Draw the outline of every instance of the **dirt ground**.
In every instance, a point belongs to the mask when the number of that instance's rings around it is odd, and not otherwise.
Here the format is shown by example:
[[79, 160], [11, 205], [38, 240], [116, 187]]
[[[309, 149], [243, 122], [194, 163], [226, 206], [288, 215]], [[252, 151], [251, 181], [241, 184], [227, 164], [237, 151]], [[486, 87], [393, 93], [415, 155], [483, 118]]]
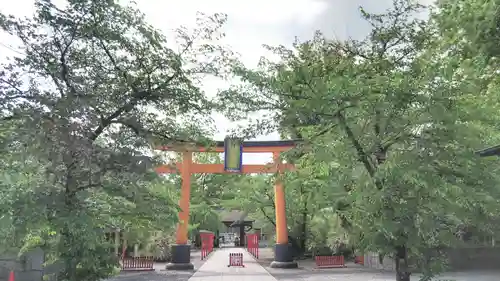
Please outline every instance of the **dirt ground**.
[[154, 267], [156, 271], [144, 272], [122, 272], [117, 276], [104, 281], [187, 281], [193, 275], [195, 271], [201, 267], [206, 260], [201, 260], [201, 251], [191, 251], [191, 260], [196, 270], [190, 271], [169, 271], [165, 270], [166, 263], [155, 263]]
[[[279, 281], [395, 281], [395, 273], [386, 271], [371, 269], [352, 263], [347, 263], [345, 268], [323, 269], [316, 269], [313, 259], [298, 261], [299, 265], [299, 269], [273, 269], [268, 266], [273, 260], [273, 251], [269, 248], [260, 248], [258, 263], [262, 266]], [[435, 278], [436, 281], [500, 281], [500, 264], [499, 271], [477, 271], [449, 273], [443, 275]], [[420, 279], [418, 275], [414, 275], [411, 280], [416, 281]]]

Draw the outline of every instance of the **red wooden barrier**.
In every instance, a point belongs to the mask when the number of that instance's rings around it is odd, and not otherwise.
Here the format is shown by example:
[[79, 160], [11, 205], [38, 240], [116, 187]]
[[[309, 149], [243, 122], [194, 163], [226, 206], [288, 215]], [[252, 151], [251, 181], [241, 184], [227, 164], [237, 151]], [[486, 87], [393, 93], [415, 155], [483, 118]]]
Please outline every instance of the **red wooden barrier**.
[[259, 235], [256, 233], [252, 234], [248, 234], [246, 235], [247, 241], [247, 251], [256, 258], [258, 259], [259, 255]]
[[230, 253], [229, 256], [229, 262], [228, 267], [234, 266], [245, 267], [243, 263], [243, 254], [241, 253]]
[[154, 270], [153, 266], [154, 264], [154, 259], [151, 255], [147, 257], [128, 257], [122, 258], [121, 269], [124, 270], [129, 270], [133, 271], [138, 270], [145, 271]]
[[355, 262], [354, 260], [355, 264], [365, 265], [364, 264], [364, 256], [355, 256]]
[[317, 269], [318, 268], [336, 268], [345, 267], [345, 265], [344, 256], [315, 256], [315, 261]]
[[214, 238], [214, 234], [212, 233], [200, 233], [201, 243], [202, 241], [201, 250], [201, 258], [202, 260], [206, 258], [213, 250]]

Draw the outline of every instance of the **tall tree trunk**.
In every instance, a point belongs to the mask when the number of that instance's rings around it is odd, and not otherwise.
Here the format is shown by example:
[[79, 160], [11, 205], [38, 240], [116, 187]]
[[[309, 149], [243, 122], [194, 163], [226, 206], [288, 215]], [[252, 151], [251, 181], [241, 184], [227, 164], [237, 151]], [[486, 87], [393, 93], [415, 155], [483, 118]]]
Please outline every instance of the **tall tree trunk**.
[[[59, 243], [60, 259], [62, 260], [64, 267], [63, 271], [59, 273], [58, 279], [62, 280], [73, 281], [77, 281], [77, 272], [78, 256], [80, 244], [77, 240], [67, 222], [63, 222], [63, 225], [60, 231], [60, 239]], [[74, 215], [72, 215], [76, 206], [76, 197], [74, 193], [70, 192], [66, 192], [65, 197], [63, 210], [59, 211], [60, 218], [67, 219], [71, 219], [77, 217]]]
[[[308, 219], [307, 221], [308, 213], [308, 200], [304, 200], [303, 202], [302, 213], [302, 218], [300, 228], [300, 239], [299, 243], [300, 253], [298, 254], [302, 255], [304, 254], [306, 250], [307, 234], [307, 229]], [[301, 186], [300, 190], [302, 198], [304, 198], [303, 194], [304, 195], [305, 191], [303, 186]]]
[[410, 277], [411, 273], [409, 269], [407, 250], [405, 246], [401, 246], [397, 246], [395, 250], [395, 255], [396, 277], [396, 281], [410, 281]]
[[300, 231], [301, 238], [300, 236], [300, 243], [299, 245], [301, 253], [299, 254], [301, 254], [305, 253], [306, 249], [307, 235], [307, 209], [303, 211], [302, 216], [302, 221]]

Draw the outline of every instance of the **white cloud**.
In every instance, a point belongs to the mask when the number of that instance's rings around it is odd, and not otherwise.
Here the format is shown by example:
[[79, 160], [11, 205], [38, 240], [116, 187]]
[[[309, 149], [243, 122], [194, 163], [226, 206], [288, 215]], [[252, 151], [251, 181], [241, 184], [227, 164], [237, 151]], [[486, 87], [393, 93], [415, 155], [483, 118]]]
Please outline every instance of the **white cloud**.
[[[281, 44], [290, 45], [286, 32], [292, 24], [293, 26], [310, 24], [326, 7], [325, 2], [318, 0], [265, 0], [243, 1], [217, 0], [165, 0], [161, 1], [145, 0], [137, 0], [139, 9], [146, 14], [148, 22], [166, 33], [170, 33], [174, 29], [182, 25], [189, 27], [194, 27], [197, 11], [208, 14], [217, 13], [224, 13], [228, 15], [228, 21], [225, 27], [226, 37], [223, 41], [240, 54], [244, 63], [250, 66], [254, 66], [265, 52], [261, 45], [265, 44], [276, 45]], [[31, 16], [34, 10], [32, 0], [19, 0], [12, 2], [3, 0], [0, 4], [0, 11], [18, 16]], [[215, 137], [219, 139], [223, 138], [227, 131], [235, 126], [219, 115], [214, 115], [218, 128], [218, 132]], [[221, 82], [208, 78], [204, 83], [208, 94], [213, 95], [219, 87], [228, 86]], [[245, 157], [248, 163], [262, 163], [270, 160], [270, 155], [253, 155], [249, 157]], [[279, 138], [278, 134], [269, 135], [258, 138], [270, 140]], [[0, 34], [1, 43], [6, 43], [7, 36]], [[5, 54], [7, 48], [0, 46], [1, 54]], [[57, 4], [65, 2], [62, 0], [57, 0]]]
[[249, 65], [255, 65], [261, 56], [265, 54], [261, 44], [269, 44], [273, 45], [282, 44], [287, 45], [291, 43], [284, 33], [291, 24], [310, 24], [326, 7], [325, 3], [318, 0], [272, 0], [240, 1], [218, 0], [207, 1], [201, 0], [168, 0], [151, 4], [153, 0], [143, 0], [138, 2], [139, 9], [147, 15], [147, 20], [156, 27], [167, 33], [180, 26], [194, 27], [197, 11], [208, 14], [217, 13], [224, 13], [228, 15], [228, 21], [224, 28], [226, 36], [222, 41], [231, 46], [233, 50], [241, 54], [244, 62]]
[[[304, 23], [309, 22], [324, 9], [326, 3], [315, 0], [265, 0], [243, 1], [219, 0], [206, 1], [202, 0], [167, 0], [162, 2], [150, 0], [137, 1], [141, 10], [163, 22], [182, 24], [190, 24], [196, 11], [207, 13], [226, 13], [232, 22], [243, 25], [279, 25], [291, 21], [298, 21]], [[158, 27], [159, 22], [155, 22]]]
[[[228, 21], [225, 27], [226, 38], [224, 38], [224, 43], [230, 45], [232, 49], [240, 54], [243, 62], [249, 66], [255, 66], [260, 58], [266, 54], [261, 45], [265, 44], [276, 45], [280, 44], [287, 45], [291, 43], [286, 36], [287, 26], [301, 24], [310, 24], [326, 7], [325, 2], [312, 0], [272, 0], [240, 1], [218, 0], [207, 1], [201, 0], [169, 0], [150, 5], [149, 0], [138, 1], [139, 8], [147, 15], [148, 21], [156, 27], [167, 32], [181, 25], [193, 27], [197, 11], [208, 14], [217, 13], [224, 13], [228, 15]], [[236, 127], [236, 124], [230, 122], [218, 113], [213, 115], [216, 122], [218, 130], [215, 136], [216, 139], [222, 139], [228, 131]], [[205, 79], [204, 84], [208, 95], [213, 96], [218, 88], [226, 86], [223, 82], [212, 79]], [[271, 161], [271, 155], [244, 155], [245, 163], [259, 163]], [[261, 140], [279, 140], [279, 135], [275, 133], [270, 135], [257, 137]]]

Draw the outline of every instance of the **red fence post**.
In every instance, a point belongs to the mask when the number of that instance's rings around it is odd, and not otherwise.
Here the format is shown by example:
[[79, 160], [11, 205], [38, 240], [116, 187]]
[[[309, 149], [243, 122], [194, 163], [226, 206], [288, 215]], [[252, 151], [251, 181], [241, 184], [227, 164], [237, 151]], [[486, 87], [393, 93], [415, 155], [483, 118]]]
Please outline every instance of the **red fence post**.
[[250, 254], [254, 255], [253, 254], [253, 235], [251, 234], [249, 234], [247, 239], [248, 241], [248, 246]]
[[210, 236], [210, 253], [212, 252], [214, 248], [214, 244], [215, 236], [216, 235], [212, 234]]
[[200, 233], [199, 236], [200, 234], [201, 246], [201, 259], [202, 261], [205, 257], [206, 240], [206, 233]]
[[258, 238], [257, 234], [254, 234], [254, 254], [257, 259], [258, 255], [257, 252], [258, 250]]
[[255, 238], [256, 250], [256, 257], [258, 260], [259, 256], [259, 235], [257, 234], [255, 234]]
[[249, 241], [250, 253], [253, 255], [251, 256], [255, 256], [254, 250], [255, 250], [254, 240], [254, 236], [252, 233], [249, 237]]
[[256, 258], [258, 258], [259, 242], [259, 237], [257, 233], [255, 233], [254, 236], [254, 254]]
[[255, 255], [255, 245], [254, 236], [253, 234], [248, 238], [250, 238], [251, 244], [250, 243], [251, 247], [251, 253], [254, 257]]

